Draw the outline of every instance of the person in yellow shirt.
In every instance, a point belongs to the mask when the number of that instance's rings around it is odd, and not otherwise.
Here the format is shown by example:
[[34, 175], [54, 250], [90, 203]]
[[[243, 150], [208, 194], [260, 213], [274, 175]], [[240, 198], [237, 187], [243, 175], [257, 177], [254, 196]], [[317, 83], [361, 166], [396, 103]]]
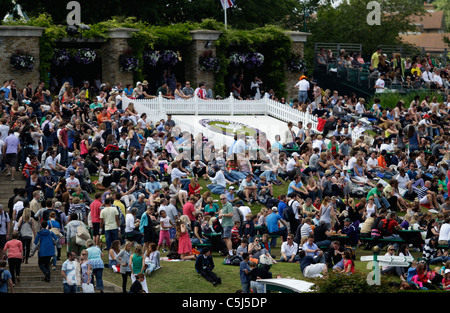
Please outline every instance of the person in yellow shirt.
[[416, 63], [415, 62], [411, 68], [411, 74], [416, 77], [421, 77], [422, 75], [421, 70], [417, 62]]
[[374, 70], [378, 68], [379, 58], [381, 55], [382, 50], [381, 47], [378, 47], [376, 51], [373, 54], [371, 58], [371, 69]]

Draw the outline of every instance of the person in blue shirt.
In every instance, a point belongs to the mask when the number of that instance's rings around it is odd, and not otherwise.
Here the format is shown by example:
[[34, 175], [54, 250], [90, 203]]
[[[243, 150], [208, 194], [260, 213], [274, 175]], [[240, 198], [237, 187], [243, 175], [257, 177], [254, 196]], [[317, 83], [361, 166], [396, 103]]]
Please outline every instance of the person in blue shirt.
[[250, 271], [251, 271], [250, 267], [248, 263], [249, 259], [249, 253], [243, 253], [242, 256], [243, 259], [240, 264], [240, 269], [239, 271], [240, 275], [240, 279], [243, 293], [249, 293], [250, 291]]
[[161, 186], [160, 182], [156, 180], [156, 176], [153, 174], [149, 176], [149, 181], [146, 182], [145, 187], [145, 191], [149, 194], [153, 195], [154, 194], [156, 190], [161, 190]]
[[[272, 213], [268, 214], [266, 218], [266, 223], [269, 234], [270, 235], [277, 235], [282, 236], [284, 242], [285, 241], [287, 240], [287, 228], [286, 223], [283, 219], [278, 213], [278, 211], [277, 207], [272, 207]], [[280, 228], [278, 225], [278, 221], [280, 221], [283, 225], [285, 225]]]
[[5, 282], [0, 282], [0, 294], [3, 293], [8, 293], [8, 284], [12, 293], [14, 293], [14, 285], [12, 281], [12, 277], [10, 271], [9, 272], [6, 268], [7, 261], [3, 260], [0, 260], [0, 277], [2, 276], [4, 277], [2, 277]]
[[287, 205], [286, 202], [287, 202], [287, 198], [285, 194], [281, 194], [283, 195], [280, 195], [280, 202], [278, 204], [278, 214], [281, 216], [279, 217], [283, 217], [283, 212]]
[[301, 181], [301, 176], [299, 175], [295, 175], [294, 178], [295, 179], [289, 183], [287, 195], [290, 197], [292, 197], [296, 194], [300, 195], [302, 198], [305, 197], [309, 196], [309, 194], [308, 190], [304, 187], [302, 182]]

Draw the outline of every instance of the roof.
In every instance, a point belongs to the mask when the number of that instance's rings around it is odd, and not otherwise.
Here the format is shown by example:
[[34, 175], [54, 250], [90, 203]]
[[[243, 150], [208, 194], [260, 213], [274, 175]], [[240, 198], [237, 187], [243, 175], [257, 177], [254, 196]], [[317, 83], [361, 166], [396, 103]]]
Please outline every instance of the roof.
[[444, 23], [443, 24], [444, 18], [444, 12], [442, 11], [435, 11], [431, 12], [427, 12], [424, 16], [420, 16], [414, 15], [410, 17], [411, 21], [411, 23], [416, 24], [422, 24], [424, 30], [440, 29], [443, 27]]
[[419, 47], [429, 48], [437, 48], [441, 50], [448, 47], [444, 40], [444, 36], [450, 37], [450, 33], [422, 33], [420, 34], [410, 35], [408, 34], [404, 35], [400, 35], [400, 37], [403, 42], [415, 45]]

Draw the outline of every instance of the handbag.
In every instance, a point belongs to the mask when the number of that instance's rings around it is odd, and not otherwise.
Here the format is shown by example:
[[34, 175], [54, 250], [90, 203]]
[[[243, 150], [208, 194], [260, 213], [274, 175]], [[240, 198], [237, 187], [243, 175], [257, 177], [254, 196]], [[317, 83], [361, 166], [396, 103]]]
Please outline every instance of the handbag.
[[83, 293], [94, 293], [94, 287], [92, 283], [86, 284], [88, 283], [82, 283], [82, 289]]
[[49, 220], [51, 228], [50, 227], [50, 231], [54, 233], [56, 236], [60, 237], [61, 235], [60, 230], [58, 228], [54, 227], [53, 228], [52, 222], [53, 221]]
[[81, 239], [86, 240], [90, 239], [90, 234], [89, 232], [84, 225], [82, 225], [82, 224], [77, 227], [77, 235], [75, 235]]

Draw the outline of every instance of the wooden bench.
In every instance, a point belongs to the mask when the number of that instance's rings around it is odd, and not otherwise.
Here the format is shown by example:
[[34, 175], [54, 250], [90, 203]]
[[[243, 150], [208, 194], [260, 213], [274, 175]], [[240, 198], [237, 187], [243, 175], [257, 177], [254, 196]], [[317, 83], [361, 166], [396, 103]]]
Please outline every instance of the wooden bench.
[[371, 248], [367, 248], [370, 246], [371, 247], [378, 244], [379, 243], [393, 244], [397, 243], [398, 244], [403, 244], [407, 242], [403, 239], [382, 239], [384, 238], [379, 239], [375, 239], [370, 237], [371, 238], [360, 238], [360, 240], [361, 242], [366, 244], [366, 250]]

